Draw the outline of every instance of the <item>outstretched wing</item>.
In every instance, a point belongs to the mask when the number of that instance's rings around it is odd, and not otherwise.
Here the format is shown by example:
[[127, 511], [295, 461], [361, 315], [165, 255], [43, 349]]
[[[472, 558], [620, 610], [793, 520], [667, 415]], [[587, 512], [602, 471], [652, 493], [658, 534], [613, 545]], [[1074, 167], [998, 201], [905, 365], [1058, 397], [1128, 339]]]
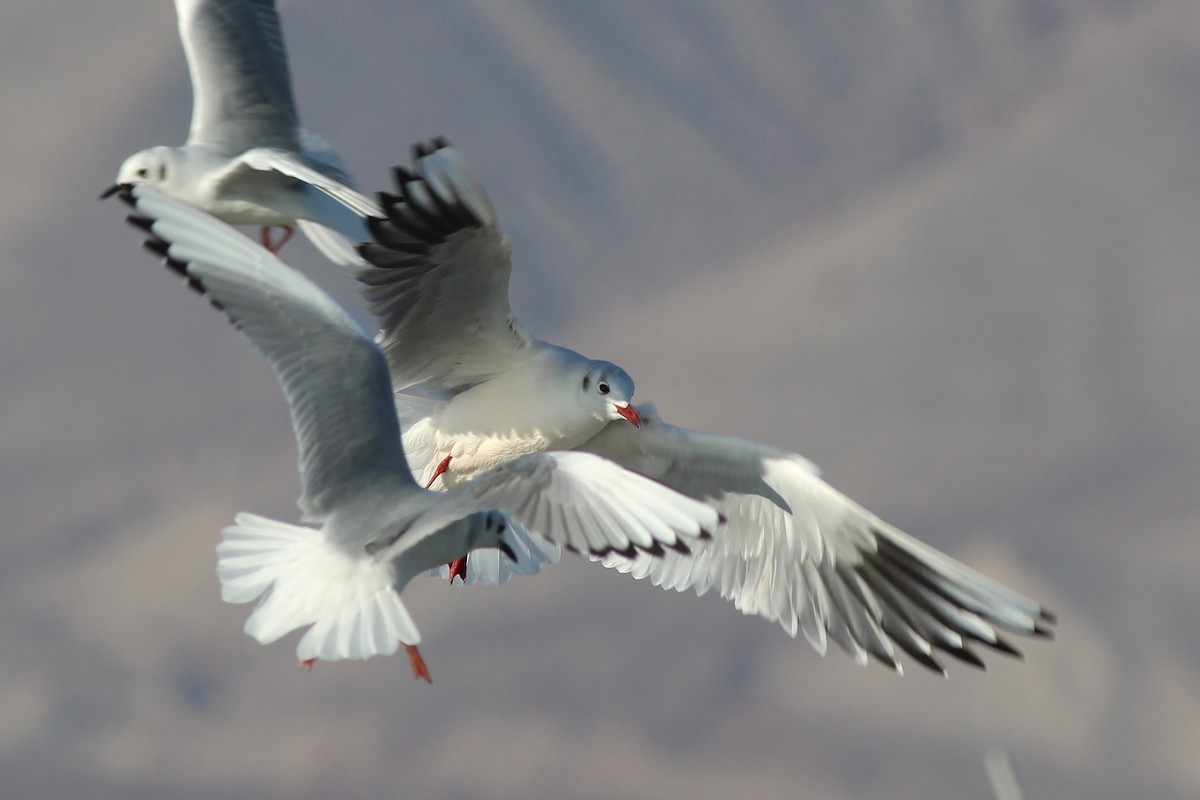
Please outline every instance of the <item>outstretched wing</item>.
[[527, 530], [569, 549], [599, 556], [617, 552], [632, 557], [642, 552], [654, 560], [669, 552], [685, 552], [711, 536], [719, 521], [717, 513], [704, 504], [593, 455], [579, 452], [551, 452], [524, 456], [492, 469], [450, 490], [397, 540], [396, 547], [407, 548], [429, 532], [440, 530], [466, 512], [498, 509]]
[[189, 286], [204, 295], [242, 331], [268, 359], [283, 383], [298, 443], [303, 491], [299, 502], [306, 519], [317, 520], [382, 476], [415, 487], [401, 448], [399, 428], [386, 361], [367, 333], [331, 298], [308, 279], [229, 226], [196, 209], [141, 185], [123, 190], [122, 197], [137, 209], [129, 221], [150, 233], [146, 246], [166, 259], [166, 265], [183, 276]]
[[1054, 616], [1035, 603], [885, 523], [825, 483], [809, 462], [794, 454], [739, 439], [695, 432], [664, 423], [650, 406], [639, 407], [643, 428], [610, 425], [582, 447], [691, 496], [711, 503], [727, 520], [710, 541], [697, 543], [690, 554], [668, 553], [662, 560], [614, 553], [602, 558], [604, 565], [677, 591], [690, 588], [701, 594], [714, 587], [740, 610], [779, 622], [793, 637], [798, 631], [822, 654], [830, 637], [861, 664], [871, 655], [900, 672], [895, 644], [932, 671], [946, 671], [933, 653], [937, 649], [980, 667], [984, 662], [969, 648], [973, 641], [1010, 654], [1019, 654], [1000, 634], [1001, 629], [1021, 634], [1048, 634]]
[[511, 270], [510, 246], [498, 226], [492, 205], [457, 151], [438, 138], [427, 145], [415, 145], [413, 169], [395, 168], [397, 194], [380, 193], [383, 217], [367, 221], [375, 242], [360, 247], [360, 254], [373, 266], [357, 276], [367, 287], [364, 293], [382, 326], [380, 344], [388, 359], [397, 389], [419, 383], [430, 394], [452, 395], [525, 361], [533, 349], [543, 346], [514, 318], [507, 295]]
[[284, 41], [274, 0], [176, 0], [179, 31], [191, 78], [193, 93], [193, 109], [188, 144], [206, 146], [226, 155], [234, 155], [252, 147], [276, 147], [299, 150], [297, 113], [295, 108]]

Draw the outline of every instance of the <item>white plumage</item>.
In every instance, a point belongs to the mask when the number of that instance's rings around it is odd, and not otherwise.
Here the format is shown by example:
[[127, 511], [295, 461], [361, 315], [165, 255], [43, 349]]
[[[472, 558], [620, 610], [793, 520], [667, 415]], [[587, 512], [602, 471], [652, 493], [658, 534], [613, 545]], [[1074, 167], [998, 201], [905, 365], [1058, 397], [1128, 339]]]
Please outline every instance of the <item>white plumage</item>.
[[[507, 439], [524, 436], [525, 452], [570, 448], [595, 453], [716, 507], [727, 521], [710, 541], [664, 559], [610, 554], [599, 559], [608, 566], [674, 590], [717, 591], [744, 612], [776, 621], [793, 637], [799, 632], [822, 654], [830, 637], [861, 664], [871, 656], [900, 671], [896, 645], [928, 668], [944, 673], [937, 649], [980, 666], [973, 642], [1015, 655], [1000, 631], [1048, 636], [1052, 613], [882, 521], [825, 483], [811, 464], [799, 455], [740, 439], [686, 430], [664, 422], [650, 405], [635, 408], [639, 428], [619, 420], [594, 423], [564, 399], [542, 395], [551, 412], [525, 404], [544, 374], [530, 368], [558, 348], [535, 339], [514, 316], [507, 300], [512, 250], [498, 226], [494, 209], [458, 153], [441, 140], [416, 147], [413, 167], [396, 169], [397, 194], [380, 194], [383, 216], [368, 223], [375, 240], [359, 250], [374, 267], [359, 274], [382, 328], [380, 339], [397, 387], [422, 393], [398, 398], [412, 471], [422, 482], [434, 475], [448, 449], [462, 442], [477, 450], [502, 445], [517, 450]], [[450, 486], [475, 474], [473, 463], [452, 460], [445, 482]], [[507, 579], [507, 575], [473, 569], [481, 554], [468, 557], [468, 580]], [[534, 424], [542, 413], [575, 415], [578, 424]], [[463, 399], [494, 386], [487, 403], [470, 406]]]
[[288, 401], [300, 454], [302, 518], [320, 528], [298, 526], [241, 513], [217, 550], [223, 597], [233, 603], [260, 599], [245, 631], [265, 644], [294, 629], [309, 626], [297, 650], [300, 660], [358, 658], [394, 652], [400, 643], [417, 645], [419, 635], [398, 594], [416, 574], [483, 547], [512, 552], [520, 543], [506, 517], [558, 544], [595, 555], [645, 552], [659, 558], [669, 551], [685, 551], [716, 526], [719, 518], [710, 508], [591, 454], [565, 452], [538, 454], [509, 461], [446, 494], [422, 490], [414, 481], [405, 458], [387, 364], [381, 351], [344, 309], [302, 275], [220, 221], [146, 186], [127, 187], [122, 196], [138, 210], [129, 220], [152, 235], [146, 244], [232, 321], [268, 359], [278, 375]]
[[231, 224], [263, 225], [263, 244], [268, 244], [267, 226], [298, 226], [332, 262], [361, 266], [353, 246], [367, 237], [361, 216], [309, 184], [322, 181], [348, 188], [351, 182], [339, 157], [323, 140], [301, 129], [293, 95], [282, 31], [274, 0], [175, 0], [180, 36], [190, 72], [193, 92], [193, 109], [188, 139], [182, 147], [155, 146], [133, 154], [119, 168], [117, 182], [104, 196], [127, 184], [145, 184], [198, 207]]

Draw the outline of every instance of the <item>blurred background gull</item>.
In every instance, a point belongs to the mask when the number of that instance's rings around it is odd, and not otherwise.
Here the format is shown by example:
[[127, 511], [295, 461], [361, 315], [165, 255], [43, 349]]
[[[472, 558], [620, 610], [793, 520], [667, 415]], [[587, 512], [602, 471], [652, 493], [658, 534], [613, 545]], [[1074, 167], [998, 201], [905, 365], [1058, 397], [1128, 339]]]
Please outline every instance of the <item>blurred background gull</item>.
[[[185, 140], [192, 98], [170, 3], [11, 0], [0, 11], [7, 188], [0, 202], [0, 486], [6, 516], [0, 551], [0, 764], [6, 795], [108, 798], [486, 798], [989, 797], [979, 758], [993, 744], [1013, 756], [1030, 797], [1189, 798], [1200, 795], [1200, 583], [1200, 424], [1200, 6], [1190, 0], [911, 0], [850, 3], [598, 2], [280, 2], [301, 119], [340, 150], [364, 190], [385, 189], [412, 142], [442, 133], [463, 151], [489, 191], [515, 246], [514, 309], [541, 336], [623, 365], [676, 423], [770, 442], [810, 456], [834, 485], [890, 522], [1042, 602], [1060, 615], [1058, 641], [1025, 643], [1025, 663], [994, 657], [986, 674], [955, 663], [948, 681], [909, 665], [905, 678], [832, 652], [826, 658], [716, 597], [671, 594], [575, 559], [497, 590], [414, 583], [404, 597], [425, 627], [434, 686], [413, 682], [401, 658], [296, 670], [288, 643], [265, 649], [240, 632], [248, 610], [220, 603], [212, 549], [238, 509], [293, 518], [297, 479], [293, 440], [278, 383], [256, 353], [178, 286], [123, 223], [125, 208], [94, 200], [133, 150]], [[356, 284], [299, 240], [282, 254], [358, 310]]]

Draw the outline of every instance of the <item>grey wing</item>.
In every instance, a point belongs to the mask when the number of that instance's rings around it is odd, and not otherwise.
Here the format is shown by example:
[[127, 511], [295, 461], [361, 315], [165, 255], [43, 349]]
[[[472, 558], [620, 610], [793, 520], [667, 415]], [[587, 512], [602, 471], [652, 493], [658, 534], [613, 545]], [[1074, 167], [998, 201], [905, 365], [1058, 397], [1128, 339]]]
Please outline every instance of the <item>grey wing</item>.
[[367, 485], [384, 477], [394, 485], [415, 486], [404, 458], [386, 361], [367, 333], [325, 292], [236, 230], [190, 206], [139, 185], [122, 194], [137, 210], [129, 221], [152, 234], [146, 246], [165, 257], [167, 265], [185, 278], [189, 286], [210, 299], [265, 355], [280, 378], [288, 403], [298, 443], [303, 491], [299, 502], [306, 519], [319, 520]]
[[226, 155], [233, 155], [254, 147], [276, 147], [299, 150], [298, 121], [281, 27], [274, 0], [176, 0], [180, 36], [191, 77], [193, 92], [193, 108], [188, 144], [206, 146]]
[[508, 300], [511, 250], [497, 223], [492, 205], [458, 153], [438, 138], [428, 146], [416, 145], [413, 169], [395, 168], [397, 194], [380, 193], [383, 217], [367, 221], [375, 241], [360, 247], [360, 253], [372, 266], [357, 276], [367, 286], [364, 293], [382, 326], [380, 343], [388, 359], [397, 388], [418, 384], [432, 394], [452, 395], [523, 362], [540, 343], [515, 319]]
[[900, 672], [895, 645], [932, 671], [946, 671], [933, 652], [937, 649], [980, 667], [984, 663], [969, 647], [974, 641], [1009, 654], [1018, 653], [1000, 634], [1001, 629], [1021, 634], [1047, 634], [1054, 616], [1040, 606], [883, 522], [824, 482], [810, 463], [794, 454], [733, 438], [689, 431], [663, 422], [651, 407], [642, 406], [642, 430], [610, 425], [582, 447], [696, 498], [710, 502], [727, 520], [711, 541], [699, 543], [690, 554], [669, 553], [660, 560], [609, 554], [603, 564], [678, 592], [690, 588], [701, 594], [714, 587], [740, 610], [779, 622], [793, 637], [799, 632], [822, 654], [830, 637], [861, 664], [871, 656]]

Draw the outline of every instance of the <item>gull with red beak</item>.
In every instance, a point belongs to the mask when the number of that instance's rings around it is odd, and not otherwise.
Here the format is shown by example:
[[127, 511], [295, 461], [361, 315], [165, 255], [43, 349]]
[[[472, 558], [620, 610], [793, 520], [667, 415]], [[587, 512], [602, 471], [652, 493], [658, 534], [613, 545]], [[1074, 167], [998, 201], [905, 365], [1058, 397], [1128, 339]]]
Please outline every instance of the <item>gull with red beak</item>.
[[244, 630], [265, 645], [296, 629], [307, 629], [296, 647], [301, 666], [309, 668], [315, 660], [361, 659], [394, 653], [404, 643], [415, 677], [430, 679], [417, 647], [421, 638], [399, 595], [413, 577], [472, 550], [487, 549], [515, 558], [510, 536], [517, 524], [561, 546], [594, 555], [646, 553], [658, 558], [700, 543], [718, 523], [718, 515], [707, 506], [591, 454], [547, 451], [505, 461], [450, 492], [430, 492], [417, 485], [404, 455], [387, 363], [376, 344], [347, 311], [309, 280], [246, 237], [200, 210], [144, 186], [124, 187], [120, 196], [137, 209], [129, 221], [149, 235], [145, 245], [227, 318], [270, 362], [284, 389], [299, 451], [302, 492], [299, 500], [304, 526], [239, 513], [217, 549], [222, 598], [231, 603], [258, 602]]
[[[427, 488], [452, 489], [478, 475], [522, 455], [579, 447], [611, 423], [637, 428], [643, 423], [631, 403], [635, 384], [624, 370], [610, 362], [587, 359], [571, 350], [539, 342], [524, 349], [511, 368], [440, 401], [422, 401], [403, 392], [396, 397], [404, 429], [404, 441], [417, 481]], [[522, 538], [521, 556], [515, 561], [489, 560], [498, 569], [536, 570], [547, 557], [541, 543]], [[450, 564], [449, 579], [467, 579], [465, 556]], [[416, 405], [416, 414], [407, 413]]]
[[[873, 659], [901, 671], [900, 650], [927, 669], [944, 673], [943, 654], [982, 668], [976, 647], [1017, 655], [1002, 633], [1049, 637], [1056, 618], [1045, 608], [886, 523], [826, 483], [811, 463], [795, 453], [732, 437], [692, 431], [666, 423], [649, 404], [633, 409], [633, 382], [621, 369], [536, 340], [514, 317], [509, 304], [510, 250], [486, 195], [455, 150], [439, 139], [416, 147], [413, 167], [395, 169], [396, 194], [380, 194], [381, 216], [367, 220], [375, 240], [358, 251], [374, 267], [358, 274], [383, 328], [379, 340], [398, 388], [413, 386], [425, 395], [400, 394], [398, 403], [410, 467], [421, 482], [445, 489], [505, 460], [531, 451], [573, 449], [593, 453], [713, 506], [726, 523], [687, 553], [596, 556], [607, 566], [670, 590], [717, 591], [743, 612], [776, 621], [792, 636], [802, 635], [822, 654], [831, 640], [861, 664]], [[540, 564], [523, 562], [507, 572], [494, 550], [475, 550], [468, 556], [465, 581], [502, 582], [512, 572], [535, 572]], [[554, 561], [556, 549], [529, 546], [531, 558]]]

